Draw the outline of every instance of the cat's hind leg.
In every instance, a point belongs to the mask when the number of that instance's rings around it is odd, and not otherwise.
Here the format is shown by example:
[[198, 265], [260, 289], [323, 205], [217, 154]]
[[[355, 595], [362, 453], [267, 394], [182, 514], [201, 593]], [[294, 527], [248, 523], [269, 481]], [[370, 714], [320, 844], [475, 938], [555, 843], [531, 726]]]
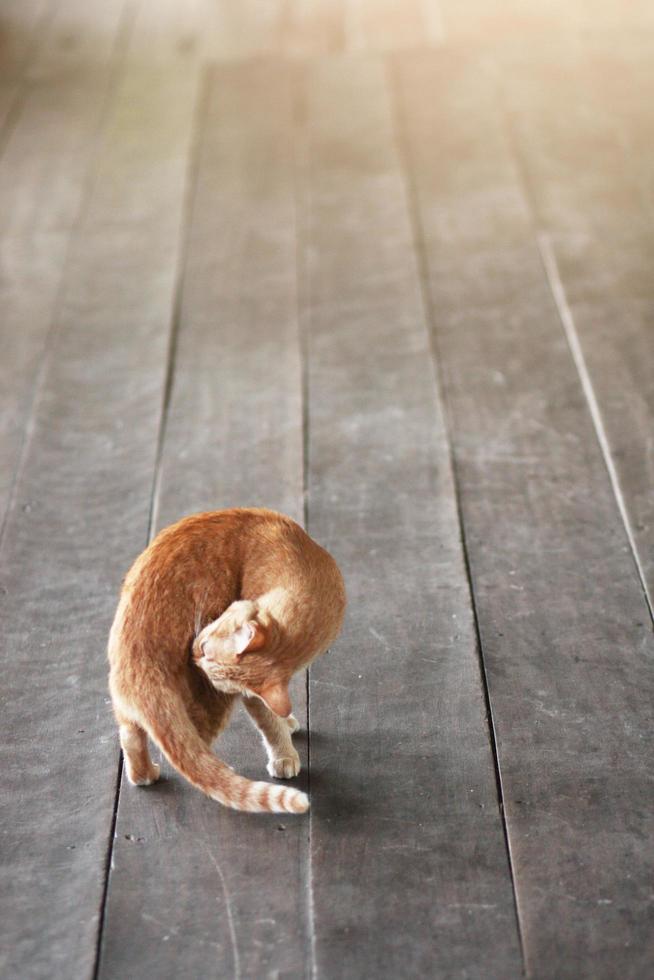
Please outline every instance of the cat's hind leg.
[[268, 759], [267, 771], [271, 776], [281, 778], [291, 778], [298, 775], [300, 771], [300, 761], [299, 756], [292, 743], [291, 732], [290, 719], [283, 719], [274, 714], [259, 698], [242, 697], [245, 707], [261, 735], [265, 746]]
[[132, 721], [119, 716], [119, 734], [121, 747], [123, 751], [127, 778], [132, 785], [139, 786], [147, 786], [157, 781], [160, 774], [160, 766], [153, 762], [150, 757], [146, 732], [142, 727]]

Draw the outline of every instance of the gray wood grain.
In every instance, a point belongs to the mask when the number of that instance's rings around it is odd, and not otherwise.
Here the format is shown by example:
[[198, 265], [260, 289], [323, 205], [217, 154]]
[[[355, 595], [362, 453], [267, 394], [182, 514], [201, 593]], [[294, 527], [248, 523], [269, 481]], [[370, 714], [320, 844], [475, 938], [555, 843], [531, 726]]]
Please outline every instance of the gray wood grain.
[[647, 47], [639, 38], [616, 40], [602, 37], [579, 47], [570, 45], [561, 50], [557, 71], [541, 53], [528, 59], [514, 56], [504, 68], [504, 75], [515, 80], [504, 86], [517, 148], [539, 224], [548, 235], [543, 244], [562, 279], [563, 296], [597, 402], [625, 508], [651, 604], [654, 593], [654, 376], [654, 349], [650, 318], [654, 298], [652, 213], [652, 151], [654, 128], [648, 109], [654, 90], [654, 72]]
[[520, 977], [521, 959], [476, 647], [475, 629], [461, 548], [446, 434], [435, 384], [402, 173], [396, 148], [384, 70], [377, 60], [332, 59], [308, 69], [305, 112], [307, 121], [306, 312], [309, 414], [309, 529], [338, 557], [345, 575], [351, 608], [344, 634], [330, 654], [312, 666], [310, 675], [311, 767], [311, 881], [316, 975], [323, 978], [448, 977]]
[[0, 278], [0, 348], [0, 386], [3, 403], [0, 418], [0, 524], [4, 518], [30, 415], [39, 368], [46, 354], [71, 233], [80, 214], [98, 142], [103, 114], [120, 54], [116, 44], [122, 22], [123, 0], [113, 0], [94, 13], [92, 41], [88, 36], [88, 16], [79, 23], [80, 3], [62, 3], [46, 26], [28, 67], [19, 113], [0, 156], [0, 247], [2, 258]]
[[[645, 580], [654, 588], [652, 533], [652, 138], [651, 3], [453, 0], [6, 0], [0, 6], [0, 515], [8, 518], [0, 540], [2, 835], [0, 972], [13, 980], [91, 978], [102, 935], [101, 980], [129, 977], [520, 977], [521, 959], [441, 398], [435, 383], [397, 136], [405, 138], [437, 352], [490, 692], [527, 973], [536, 980], [641, 980], [651, 972], [654, 926], [652, 903], [652, 642], [647, 609], [560, 315], [568, 311], [594, 393]], [[107, 700], [104, 646], [121, 576], [154, 529], [201, 508], [263, 503], [303, 518], [303, 461], [307, 467], [309, 528], [343, 563], [351, 601], [344, 637], [311, 671], [311, 741], [299, 736], [312, 814], [300, 819], [236, 815], [201, 797], [171, 771], [149, 792], [123, 786], [111, 845], [119, 749]], [[263, 776], [263, 751], [248, 721], [239, 715], [218, 748], [240, 772]], [[408, 54], [397, 65], [399, 116], [394, 122], [383, 70], [366, 52], [443, 43], [450, 51]], [[194, 119], [199, 68], [209, 56], [222, 62], [208, 77], [203, 115]], [[181, 292], [183, 194], [194, 183]], [[304, 434], [300, 347], [308, 354]], [[198, 122], [197, 176], [189, 180], [192, 135]], [[298, 90], [291, 62], [313, 57]], [[294, 163], [293, 116], [301, 129], [300, 173]], [[295, 712], [306, 713], [304, 679], [297, 679]], [[354, 58], [314, 60], [345, 48]]]
[[[301, 371], [297, 316], [292, 90], [289, 68], [277, 60], [218, 67], [207, 78], [206, 107], [197, 124], [201, 133], [170, 401], [157, 491], [156, 528], [163, 527], [187, 513], [236, 505], [267, 505], [303, 521]], [[164, 780], [145, 792], [122, 782], [100, 971], [102, 979], [126, 977], [300, 977], [306, 975], [309, 946], [307, 914], [308, 819], [235, 813], [202, 796], [164, 762]], [[264, 750], [241, 708], [215, 750], [239, 771], [255, 778], [266, 778]], [[305, 725], [304, 677], [299, 677], [293, 695], [294, 710]], [[303, 735], [297, 744], [306, 764]]]
[[97, 173], [67, 264], [52, 354], [43, 375], [25, 457], [0, 552], [0, 573], [3, 614], [2, 657], [4, 665], [0, 747], [3, 775], [2, 973], [7, 977], [68, 979], [92, 975], [116, 785], [118, 748], [107, 698], [105, 646], [121, 574], [141, 546], [148, 515], [177, 258], [181, 207], [196, 81], [168, 71], [153, 72], [129, 70], [118, 89], [104, 136]]
[[405, 59], [400, 66], [402, 101], [429, 275], [434, 333], [442, 364], [464, 525], [496, 733], [510, 844], [529, 976], [537, 978], [640, 978], [650, 971], [653, 934], [651, 837], [654, 794], [651, 771], [653, 641], [645, 601], [578, 377], [544, 275], [531, 220], [500, 113], [495, 74], [477, 57], [454, 52], [440, 59]]

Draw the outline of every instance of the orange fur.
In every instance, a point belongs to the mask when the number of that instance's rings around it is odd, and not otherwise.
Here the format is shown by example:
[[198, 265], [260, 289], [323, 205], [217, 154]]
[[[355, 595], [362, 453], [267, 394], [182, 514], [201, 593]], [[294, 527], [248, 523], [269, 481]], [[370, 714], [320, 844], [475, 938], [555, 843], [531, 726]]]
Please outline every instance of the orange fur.
[[149, 758], [146, 731], [174, 766], [196, 787], [225, 805], [248, 811], [302, 812], [309, 806], [306, 796], [297, 790], [241, 778], [211, 752], [210, 745], [226, 724], [236, 699], [242, 697], [267, 746], [270, 775], [293, 776], [299, 771], [299, 761], [290, 737], [297, 724], [291, 713], [288, 685], [291, 675], [326, 649], [339, 633], [346, 605], [343, 581], [334, 559], [287, 516], [261, 509], [234, 509], [193, 515], [163, 530], [137, 559], [126, 577], [109, 639], [110, 688], [129, 780], [143, 786], [158, 779], [158, 768]]

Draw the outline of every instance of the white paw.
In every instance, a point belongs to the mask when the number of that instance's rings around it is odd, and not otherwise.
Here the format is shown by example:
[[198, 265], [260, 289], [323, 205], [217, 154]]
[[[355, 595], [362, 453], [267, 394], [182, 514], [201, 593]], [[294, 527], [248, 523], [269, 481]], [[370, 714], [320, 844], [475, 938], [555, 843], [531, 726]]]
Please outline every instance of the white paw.
[[293, 733], [299, 730], [300, 724], [296, 717], [291, 713], [286, 720], [289, 730]]
[[299, 774], [301, 766], [298, 754], [296, 752], [291, 756], [285, 756], [275, 759], [271, 759], [268, 763], [267, 770], [270, 776], [278, 778], [293, 778]]
[[160, 773], [160, 767], [157, 763], [152, 763], [152, 768], [147, 776], [134, 777], [127, 767], [127, 776], [128, 780], [132, 785], [144, 787], [152, 785], [159, 779]]

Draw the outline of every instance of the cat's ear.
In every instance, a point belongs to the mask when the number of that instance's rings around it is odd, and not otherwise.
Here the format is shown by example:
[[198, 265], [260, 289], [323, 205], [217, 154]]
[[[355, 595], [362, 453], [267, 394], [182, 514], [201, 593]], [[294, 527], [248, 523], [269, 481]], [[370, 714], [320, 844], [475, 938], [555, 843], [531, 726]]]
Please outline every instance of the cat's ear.
[[265, 703], [273, 713], [283, 718], [287, 718], [292, 713], [292, 708], [287, 681], [279, 681], [267, 685], [259, 689], [255, 692]]
[[240, 659], [244, 654], [259, 650], [265, 645], [267, 637], [265, 631], [258, 622], [252, 620], [247, 622], [240, 627], [231, 635], [230, 640], [231, 651]]

